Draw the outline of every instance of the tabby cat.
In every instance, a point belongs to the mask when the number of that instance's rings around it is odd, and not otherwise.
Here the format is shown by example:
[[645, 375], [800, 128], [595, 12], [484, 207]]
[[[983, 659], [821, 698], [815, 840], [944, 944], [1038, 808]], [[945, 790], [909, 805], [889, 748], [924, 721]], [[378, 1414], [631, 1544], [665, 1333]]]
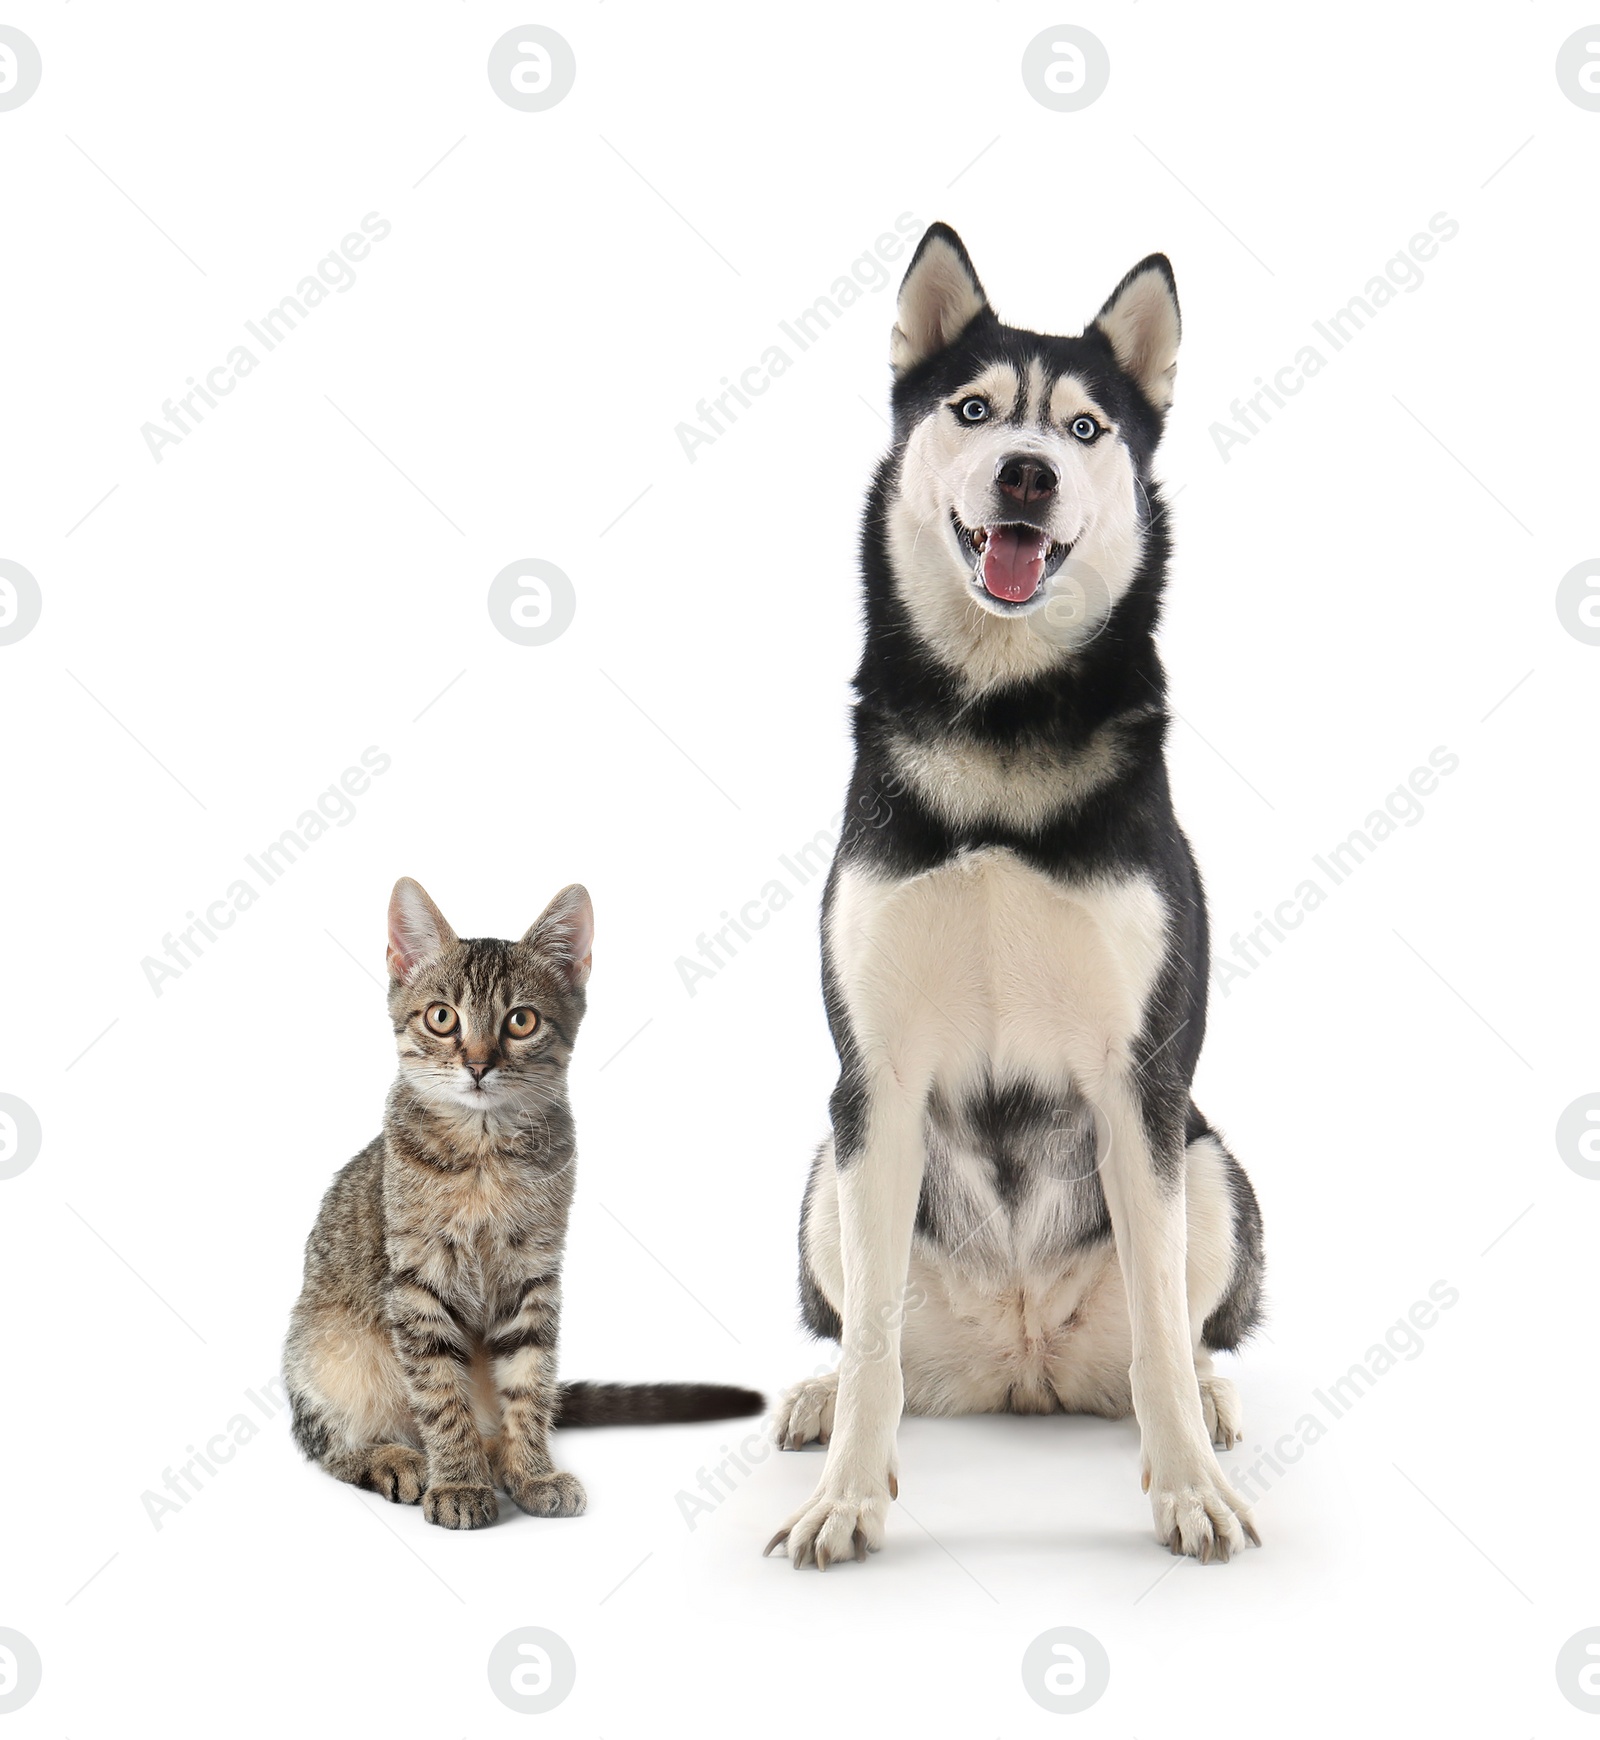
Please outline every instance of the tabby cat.
[[497, 1517], [496, 1485], [534, 1516], [570, 1516], [583, 1512], [586, 1496], [577, 1478], [554, 1467], [548, 1440], [552, 1426], [720, 1419], [760, 1411], [756, 1392], [721, 1385], [557, 1383], [560, 1272], [573, 1185], [576, 1138], [565, 1082], [591, 965], [593, 917], [582, 886], [564, 888], [520, 941], [459, 939], [421, 886], [405, 877], [394, 888], [388, 915], [389, 1006], [400, 1057], [380, 1136], [341, 1170], [327, 1193], [306, 1248], [304, 1287], [292, 1315], [285, 1359], [297, 1443], [335, 1477], [403, 1504], [421, 1503], [426, 1520], [454, 1530], [484, 1527]]

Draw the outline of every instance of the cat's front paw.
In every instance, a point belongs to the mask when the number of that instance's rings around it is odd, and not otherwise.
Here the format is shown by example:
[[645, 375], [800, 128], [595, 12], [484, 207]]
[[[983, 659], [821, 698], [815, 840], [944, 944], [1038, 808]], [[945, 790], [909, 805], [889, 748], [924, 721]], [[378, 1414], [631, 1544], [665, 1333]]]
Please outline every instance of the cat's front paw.
[[498, 1517], [498, 1504], [493, 1488], [487, 1485], [463, 1484], [444, 1484], [429, 1487], [422, 1499], [423, 1513], [427, 1521], [449, 1529], [468, 1530], [488, 1527]]
[[555, 1471], [546, 1474], [530, 1476], [506, 1475], [506, 1489], [519, 1508], [531, 1515], [542, 1517], [580, 1516], [586, 1508], [586, 1492], [577, 1478], [569, 1473]]
[[420, 1502], [427, 1485], [427, 1459], [420, 1451], [401, 1445], [387, 1445], [371, 1451], [367, 1472], [367, 1485], [390, 1502], [411, 1505]]

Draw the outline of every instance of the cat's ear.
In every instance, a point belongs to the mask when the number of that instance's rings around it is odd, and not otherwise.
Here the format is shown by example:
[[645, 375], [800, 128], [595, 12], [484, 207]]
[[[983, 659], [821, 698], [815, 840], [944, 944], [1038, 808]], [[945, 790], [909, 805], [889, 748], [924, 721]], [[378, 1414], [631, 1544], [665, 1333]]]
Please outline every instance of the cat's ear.
[[591, 971], [594, 923], [591, 899], [583, 885], [573, 884], [560, 891], [521, 939], [549, 955], [558, 963], [572, 988], [582, 988]]
[[458, 941], [452, 928], [423, 888], [411, 878], [403, 877], [395, 885], [388, 908], [388, 939], [387, 960], [392, 980], [408, 984], [424, 963], [442, 953]]

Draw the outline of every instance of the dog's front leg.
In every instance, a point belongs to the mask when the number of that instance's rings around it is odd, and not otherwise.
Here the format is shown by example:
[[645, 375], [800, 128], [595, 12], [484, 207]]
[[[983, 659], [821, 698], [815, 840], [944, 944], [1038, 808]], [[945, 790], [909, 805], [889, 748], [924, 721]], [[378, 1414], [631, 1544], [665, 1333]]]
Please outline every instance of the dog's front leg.
[[1132, 1348], [1132, 1397], [1141, 1432], [1143, 1483], [1151, 1498], [1157, 1538], [1174, 1553], [1226, 1560], [1248, 1540], [1260, 1542], [1246, 1504], [1228, 1484], [1213, 1452], [1198, 1389], [1188, 1308], [1184, 1145], [1181, 1125], [1129, 1076], [1110, 1080], [1098, 1098], [1109, 1129], [1109, 1144], [1100, 1157], [1101, 1175], [1128, 1297]]
[[891, 1076], [866, 1090], [843, 1085], [833, 1100], [843, 1288], [840, 1376], [834, 1426], [823, 1475], [811, 1500], [776, 1533], [766, 1552], [785, 1542], [791, 1563], [826, 1569], [832, 1561], [851, 1556], [861, 1559], [882, 1545], [888, 1504], [897, 1494], [896, 1434], [905, 1394], [900, 1356], [901, 1328], [913, 1227], [925, 1161], [923, 1093], [909, 1092]]

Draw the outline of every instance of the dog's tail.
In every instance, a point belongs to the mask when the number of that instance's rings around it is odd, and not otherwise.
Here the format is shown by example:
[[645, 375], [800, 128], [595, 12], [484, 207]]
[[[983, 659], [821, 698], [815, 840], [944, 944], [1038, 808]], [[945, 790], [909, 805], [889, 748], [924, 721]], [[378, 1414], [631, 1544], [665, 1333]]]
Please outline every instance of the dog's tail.
[[705, 1421], [742, 1417], [762, 1412], [766, 1402], [759, 1392], [735, 1386], [705, 1383], [622, 1383], [577, 1381], [560, 1384], [555, 1426], [595, 1426]]

